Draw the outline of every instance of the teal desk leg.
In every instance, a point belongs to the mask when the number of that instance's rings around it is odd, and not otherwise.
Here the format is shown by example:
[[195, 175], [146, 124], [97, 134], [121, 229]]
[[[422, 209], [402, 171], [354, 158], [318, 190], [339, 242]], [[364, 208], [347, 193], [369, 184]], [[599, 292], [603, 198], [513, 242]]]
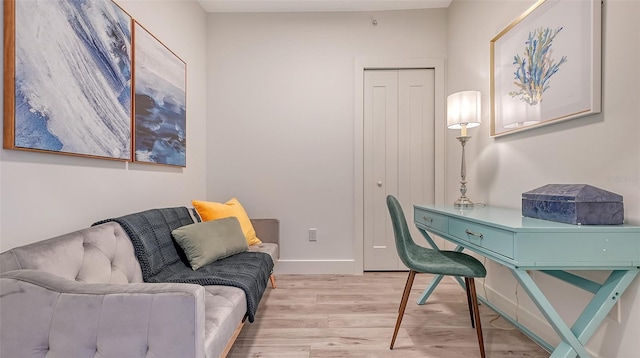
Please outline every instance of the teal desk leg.
[[[442, 275], [437, 275], [434, 279], [424, 291], [418, 299], [417, 302], [418, 305], [422, 305], [426, 302], [428, 298], [433, 292], [444, 276]], [[428, 233], [424, 230], [419, 228], [419, 230], [425, 239], [433, 249], [438, 250], [439, 249], [433, 240]], [[458, 277], [456, 277], [457, 280], [462, 287], [465, 288], [464, 282]], [[458, 245], [454, 251], [461, 252], [464, 248]]]
[[436, 275], [434, 279], [424, 291], [418, 299], [417, 302], [418, 305], [423, 305], [426, 301], [428, 298], [433, 292], [444, 276], [442, 275]]
[[[571, 329], [578, 339], [584, 344], [590, 339], [613, 306], [638, 274], [638, 270], [619, 270], [613, 271], [597, 292], [573, 325]], [[576, 353], [571, 346], [563, 341], [558, 346], [553, 353], [552, 357], [572, 358], [576, 357]]]

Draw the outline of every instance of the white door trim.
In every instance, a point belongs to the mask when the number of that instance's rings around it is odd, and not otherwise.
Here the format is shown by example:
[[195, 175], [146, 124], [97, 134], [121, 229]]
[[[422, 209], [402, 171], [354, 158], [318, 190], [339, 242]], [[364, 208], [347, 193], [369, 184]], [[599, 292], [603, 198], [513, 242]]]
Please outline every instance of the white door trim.
[[355, 169], [354, 178], [354, 243], [353, 247], [354, 257], [354, 274], [362, 276], [364, 269], [364, 168], [364, 89], [364, 69], [407, 69], [430, 68], [435, 69], [435, 200], [435, 204], [443, 204], [445, 195], [445, 139], [446, 135], [445, 116], [445, 99], [444, 58], [401, 58], [365, 57], [355, 59], [355, 76], [354, 141], [355, 145], [354, 152], [354, 165]]

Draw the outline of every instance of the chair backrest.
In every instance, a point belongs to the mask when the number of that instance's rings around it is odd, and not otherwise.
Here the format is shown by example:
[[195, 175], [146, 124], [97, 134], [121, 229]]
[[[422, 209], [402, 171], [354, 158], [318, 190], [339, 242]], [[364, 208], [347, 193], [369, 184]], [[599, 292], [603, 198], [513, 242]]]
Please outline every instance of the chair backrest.
[[412, 267], [409, 258], [409, 254], [413, 249], [419, 247], [413, 240], [408, 227], [402, 208], [398, 200], [393, 195], [387, 195], [387, 204], [393, 226], [396, 248], [399, 256], [404, 265], [408, 267]]

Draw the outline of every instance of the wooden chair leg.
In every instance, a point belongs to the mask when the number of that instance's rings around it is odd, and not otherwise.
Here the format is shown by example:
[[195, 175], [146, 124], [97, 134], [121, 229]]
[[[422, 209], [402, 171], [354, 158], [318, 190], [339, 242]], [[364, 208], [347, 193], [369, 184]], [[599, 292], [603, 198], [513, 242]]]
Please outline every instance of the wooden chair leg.
[[406, 281], [405, 286], [403, 291], [403, 295], [398, 310], [399, 313], [403, 306], [403, 304], [402, 303], [404, 299], [405, 295], [407, 295], [411, 288], [412, 284], [413, 283], [409, 284], [410, 280], [413, 280], [413, 277], [415, 277], [415, 274], [412, 276], [410, 271]]
[[485, 358], [485, 351], [482, 330], [479, 310], [476, 291], [475, 282], [473, 278], [468, 278], [469, 289], [471, 296], [475, 320], [476, 324], [476, 330], [481, 356], [483, 358]]
[[393, 349], [394, 345], [405, 310], [410, 294], [411, 289], [415, 276], [417, 272], [412, 270], [411, 270], [408, 277], [403, 294], [399, 310], [398, 316], [390, 346], [390, 349]]
[[274, 274], [271, 274], [270, 276], [270, 280], [272, 288], [276, 289], [276, 283]]
[[465, 289], [467, 297], [468, 305], [468, 306], [470, 317], [472, 328], [475, 328], [475, 325], [473, 311], [471, 297], [469, 286], [469, 278], [465, 276]]

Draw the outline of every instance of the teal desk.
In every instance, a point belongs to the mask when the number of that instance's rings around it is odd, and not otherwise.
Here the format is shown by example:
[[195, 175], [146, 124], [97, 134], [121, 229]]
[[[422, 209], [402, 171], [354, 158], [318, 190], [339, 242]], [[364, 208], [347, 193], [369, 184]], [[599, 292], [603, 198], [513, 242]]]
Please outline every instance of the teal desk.
[[[435, 234], [457, 245], [455, 251], [470, 250], [507, 267], [512, 273], [563, 341], [555, 348], [480, 296], [482, 301], [515, 325], [536, 342], [552, 352], [551, 357], [590, 357], [584, 346], [640, 270], [640, 226], [620, 225], [603, 226], [573, 225], [523, 217], [520, 210], [491, 207], [477, 207], [470, 209], [457, 209], [451, 206], [414, 205], [414, 223], [431, 246], [437, 248], [429, 233]], [[566, 324], [528, 273], [528, 270], [540, 271], [592, 293], [594, 296], [571, 327]], [[606, 270], [611, 272], [605, 282], [601, 284], [570, 273], [565, 270]], [[437, 275], [418, 300], [418, 304], [424, 304], [443, 277]], [[458, 282], [464, 287], [462, 280], [457, 278]]]

